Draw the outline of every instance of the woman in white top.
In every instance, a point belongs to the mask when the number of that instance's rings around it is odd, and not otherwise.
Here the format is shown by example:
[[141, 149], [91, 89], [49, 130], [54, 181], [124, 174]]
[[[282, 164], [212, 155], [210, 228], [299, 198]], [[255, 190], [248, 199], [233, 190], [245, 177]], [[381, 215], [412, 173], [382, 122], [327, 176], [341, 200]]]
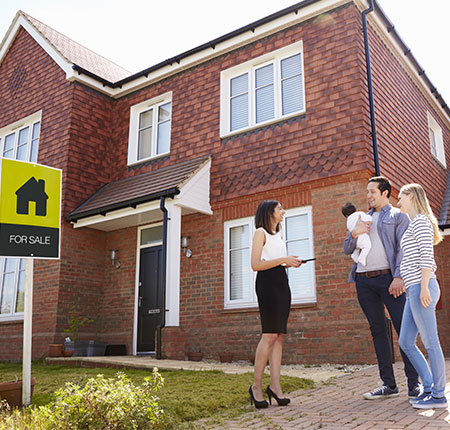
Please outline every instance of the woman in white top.
[[262, 325], [262, 336], [256, 351], [254, 373], [254, 383], [249, 389], [252, 403], [258, 408], [267, 408], [268, 404], [263, 395], [262, 381], [264, 370], [268, 360], [270, 361], [270, 385], [265, 389], [271, 403], [272, 396], [280, 406], [285, 406], [291, 401], [283, 396], [280, 381], [280, 374], [282, 351], [283, 335], [286, 331], [291, 301], [291, 295], [286, 272], [286, 267], [299, 267], [303, 262], [296, 256], [287, 256], [286, 246], [281, 234], [280, 226], [285, 212], [279, 202], [274, 200], [265, 200], [258, 206], [255, 218], [256, 231], [253, 239], [251, 259], [252, 270], [257, 271], [256, 284], [256, 290]]
[[[409, 184], [401, 187], [398, 205], [403, 213], [409, 214], [411, 221], [401, 240], [401, 245], [403, 256], [400, 267], [400, 272], [407, 289], [408, 295], [403, 314], [399, 340], [400, 347], [405, 352], [421, 378], [423, 385], [423, 391], [421, 395], [410, 400], [413, 407], [418, 409], [447, 408], [447, 401], [444, 393], [446, 384], [445, 377], [445, 362], [438, 335], [435, 309], [440, 296], [440, 289], [435, 275], [436, 265], [434, 258], [433, 246], [439, 243], [442, 239], [436, 219], [431, 209], [423, 188], [417, 184]], [[428, 353], [429, 365], [415, 343], [418, 332]]]

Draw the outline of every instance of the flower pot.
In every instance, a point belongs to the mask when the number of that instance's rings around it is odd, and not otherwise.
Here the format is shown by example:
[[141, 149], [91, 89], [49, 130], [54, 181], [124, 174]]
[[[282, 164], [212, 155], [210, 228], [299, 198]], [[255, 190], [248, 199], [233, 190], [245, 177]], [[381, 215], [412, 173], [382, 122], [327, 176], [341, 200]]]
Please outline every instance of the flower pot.
[[64, 349], [63, 352], [63, 356], [66, 357], [72, 357], [74, 354], [75, 350], [73, 349]]
[[51, 357], [61, 357], [62, 355], [63, 345], [61, 344], [50, 344], [49, 347], [48, 356]]
[[201, 361], [203, 357], [203, 353], [198, 351], [194, 351], [196, 352], [187, 352], [188, 360], [191, 361]]
[[229, 352], [224, 352], [219, 354], [220, 362], [225, 363], [231, 363], [233, 358], [233, 353]]
[[247, 357], [250, 362], [254, 365], [255, 361], [255, 354], [253, 353], [250, 354], [249, 353]]
[[87, 356], [87, 353], [89, 342], [88, 340], [76, 340], [74, 343], [74, 349], [75, 351], [74, 356], [77, 357], [83, 356]]
[[[22, 379], [17, 381], [9, 381], [0, 383], [0, 396], [2, 400], [6, 400], [11, 408], [12, 407], [18, 406], [18, 407], [22, 406]], [[35, 382], [36, 384], [36, 378], [32, 378], [31, 381], [31, 398], [32, 398]]]

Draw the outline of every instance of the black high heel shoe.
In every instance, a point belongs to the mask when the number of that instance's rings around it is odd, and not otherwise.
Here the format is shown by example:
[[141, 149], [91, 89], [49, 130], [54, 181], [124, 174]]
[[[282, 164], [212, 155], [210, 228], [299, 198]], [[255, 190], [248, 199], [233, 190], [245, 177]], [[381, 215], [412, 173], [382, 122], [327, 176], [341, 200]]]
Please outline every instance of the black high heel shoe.
[[268, 402], [265, 400], [261, 401], [257, 401], [254, 397], [252, 388], [252, 384], [249, 389], [250, 398], [250, 402], [252, 406], [254, 402], [256, 408], [258, 409], [263, 408], [267, 408], [268, 406]]
[[278, 405], [281, 406], [285, 406], [289, 404], [290, 403], [290, 399], [288, 398], [280, 398], [271, 390], [270, 386], [271, 385], [267, 386], [266, 390], [267, 396], [268, 394], [270, 404], [272, 404], [272, 397], [276, 400]]

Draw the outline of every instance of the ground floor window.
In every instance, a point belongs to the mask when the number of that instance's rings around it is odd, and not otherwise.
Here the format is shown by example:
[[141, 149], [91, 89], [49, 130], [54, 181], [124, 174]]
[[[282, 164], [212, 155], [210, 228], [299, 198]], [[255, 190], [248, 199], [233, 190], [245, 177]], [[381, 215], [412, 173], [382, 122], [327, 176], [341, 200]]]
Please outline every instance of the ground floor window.
[[17, 316], [23, 316], [24, 306], [25, 272], [25, 267], [26, 263], [25, 259], [11, 258], [0, 258], [0, 319], [8, 319], [8, 317]]
[[[252, 239], [255, 231], [254, 222], [254, 217], [250, 217], [226, 222], [224, 226], [225, 262], [225, 308], [257, 307], [257, 299], [254, 286], [256, 273], [252, 271], [250, 263]], [[284, 218], [282, 229], [282, 233], [287, 245], [288, 255], [297, 255], [303, 259], [314, 257], [313, 238], [312, 215], [311, 206], [298, 208], [288, 209]], [[292, 303], [312, 303], [316, 301], [315, 271], [314, 262], [309, 262], [296, 269], [288, 269], [288, 275], [292, 296]]]

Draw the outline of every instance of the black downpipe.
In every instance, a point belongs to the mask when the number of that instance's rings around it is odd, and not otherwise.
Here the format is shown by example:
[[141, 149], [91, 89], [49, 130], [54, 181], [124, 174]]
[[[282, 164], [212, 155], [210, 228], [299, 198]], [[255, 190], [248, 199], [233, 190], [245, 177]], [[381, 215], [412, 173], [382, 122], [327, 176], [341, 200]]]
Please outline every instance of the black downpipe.
[[367, 78], [369, 97], [370, 117], [371, 123], [371, 131], [373, 150], [374, 156], [375, 172], [375, 176], [379, 176], [380, 174], [377, 141], [376, 124], [374, 107], [372, 82], [370, 58], [368, 37], [367, 20], [366, 15], [374, 10], [374, 0], [369, 0], [369, 8], [362, 12], [362, 19], [364, 39], [365, 50], [366, 66]]
[[165, 206], [165, 197], [161, 196], [160, 199], [160, 208], [163, 213], [163, 226], [162, 261], [161, 268], [162, 272], [161, 277], [161, 301], [160, 305], [161, 313], [161, 323], [157, 327], [157, 340], [156, 359], [162, 359], [161, 340], [162, 330], [165, 326], [166, 303], [166, 276], [167, 254], [167, 234], [168, 216], [168, 212]]

